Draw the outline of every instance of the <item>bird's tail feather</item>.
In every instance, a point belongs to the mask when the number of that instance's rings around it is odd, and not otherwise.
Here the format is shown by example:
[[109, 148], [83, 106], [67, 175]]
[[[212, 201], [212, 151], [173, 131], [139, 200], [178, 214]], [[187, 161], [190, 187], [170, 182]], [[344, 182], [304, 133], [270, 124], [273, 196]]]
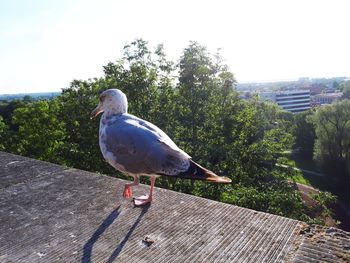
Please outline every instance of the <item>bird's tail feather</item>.
[[213, 172], [203, 167], [191, 160], [190, 161], [190, 165], [187, 171], [179, 173], [179, 174], [173, 177], [188, 179], [201, 180], [210, 182], [221, 183], [231, 183], [232, 181], [230, 178], [226, 177], [222, 177], [217, 175]]

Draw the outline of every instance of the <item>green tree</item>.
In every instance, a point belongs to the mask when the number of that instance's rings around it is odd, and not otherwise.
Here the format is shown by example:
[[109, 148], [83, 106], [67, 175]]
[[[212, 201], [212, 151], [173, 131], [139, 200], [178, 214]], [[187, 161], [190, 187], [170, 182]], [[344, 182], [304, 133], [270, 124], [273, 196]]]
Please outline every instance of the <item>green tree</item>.
[[29, 103], [30, 103], [34, 101], [34, 99], [29, 95], [25, 95], [22, 100], [24, 101], [22, 102]]
[[17, 129], [11, 122], [11, 120], [14, 110], [21, 107], [23, 107], [27, 104], [24, 101], [20, 100], [13, 100], [11, 101], [0, 105], [0, 115], [2, 116], [5, 123], [10, 126], [10, 129], [13, 130], [17, 131]]
[[342, 84], [341, 86], [343, 94], [342, 99], [350, 99], [350, 81], [347, 81], [343, 83]]
[[6, 128], [7, 128], [5, 123], [3, 122], [3, 118], [4, 117], [0, 116], [0, 150], [4, 150], [5, 148], [5, 144], [6, 134], [5, 136]]
[[57, 101], [53, 100], [54, 101], [40, 101], [32, 103], [16, 109], [13, 114], [12, 121], [13, 124], [18, 126], [18, 131], [14, 136], [13, 140], [14, 144], [12, 150], [13, 151], [22, 155], [49, 161], [60, 163], [62, 160], [60, 155], [58, 154], [58, 150], [63, 143], [66, 134], [63, 123], [56, 117], [60, 106]]
[[120, 89], [127, 94], [129, 102], [129, 111], [134, 114], [143, 118], [147, 118], [153, 121], [154, 119], [154, 105], [157, 105], [160, 93], [158, 87], [160, 85], [165, 94], [169, 92], [169, 75], [172, 70], [172, 63], [166, 59], [162, 46], [158, 46], [153, 52], [148, 47], [147, 42], [141, 39], [138, 39], [124, 47], [124, 55], [122, 59], [114, 63], [111, 62], [104, 66], [105, 79], [107, 79], [111, 85]]
[[293, 148], [299, 151], [304, 157], [308, 159], [312, 159], [313, 155], [314, 146], [316, 137], [315, 131], [315, 127], [313, 123], [308, 121], [309, 115], [310, 117], [313, 113], [314, 112], [311, 110], [303, 112], [296, 114], [295, 115], [295, 127], [294, 131], [295, 139], [295, 143], [293, 146]]
[[316, 159], [322, 162], [332, 179], [336, 180], [341, 185], [349, 181], [350, 147], [350, 100], [344, 100], [333, 104], [319, 107], [313, 115], [308, 119], [315, 125], [316, 135], [317, 138], [314, 151]]
[[108, 166], [104, 161], [99, 149], [98, 136], [99, 123], [97, 119], [93, 120], [90, 120], [90, 113], [95, 108], [98, 103], [98, 96], [102, 91], [111, 87], [108, 82], [103, 79], [94, 79], [90, 80], [84, 81], [75, 80], [71, 83], [69, 88], [63, 89], [62, 94], [57, 99], [61, 106], [58, 113], [58, 115], [60, 120], [65, 124], [66, 134], [64, 142], [60, 149], [61, 153], [67, 165], [73, 167], [86, 170], [103, 172], [101, 173], [113, 174], [113, 169]]
[[196, 159], [198, 148], [200, 144], [199, 129], [205, 121], [209, 115], [208, 108], [210, 101], [210, 99], [215, 91], [214, 87], [215, 81], [215, 73], [216, 73], [212, 59], [204, 47], [195, 42], [191, 42], [189, 46], [184, 51], [180, 59], [179, 68], [179, 84], [177, 89], [179, 94], [178, 101], [178, 110], [180, 121], [184, 128], [179, 131], [184, 142], [184, 146], [189, 153]]
[[337, 81], [333, 81], [332, 85], [333, 89], [338, 89], [340, 86], [338, 82]]
[[[266, 104], [253, 99], [248, 102], [240, 100], [234, 89], [235, 81], [233, 75], [217, 56], [212, 58], [204, 47], [193, 41], [185, 50], [181, 58], [179, 67], [178, 104], [179, 121], [181, 127], [178, 131], [177, 135], [182, 145], [196, 160], [220, 174], [231, 177], [234, 182], [234, 187], [204, 184], [200, 182], [193, 184], [182, 181], [177, 183], [177, 190], [194, 193], [202, 196], [264, 211], [269, 211], [290, 216], [299, 217], [303, 214], [302, 209], [303, 205], [300, 196], [288, 182], [284, 172], [276, 170], [274, 164], [280, 152], [290, 147], [294, 137], [287, 131], [293, 122], [293, 116], [289, 113], [282, 111], [275, 105]], [[273, 201], [279, 199], [279, 203]], [[282, 204], [280, 200], [285, 200]]]
[[[245, 107], [239, 111], [238, 115], [235, 121], [237, 125], [234, 130], [235, 140], [230, 144], [231, 152], [231, 159], [227, 163], [231, 170], [231, 176], [235, 183], [232, 188], [224, 192], [221, 200], [227, 202], [259, 210], [301, 219], [303, 215], [305, 207], [298, 192], [295, 191], [293, 184], [289, 183], [287, 178], [291, 176], [290, 171], [283, 170], [275, 166], [275, 164], [280, 153], [289, 148], [293, 141], [292, 135], [285, 132], [286, 127], [283, 125], [286, 120], [281, 117], [285, 113], [274, 105], [262, 103], [258, 101], [252, 101], [250, 102], [243, 102]], [[277, 127], [274, 123], [278, 123]]]

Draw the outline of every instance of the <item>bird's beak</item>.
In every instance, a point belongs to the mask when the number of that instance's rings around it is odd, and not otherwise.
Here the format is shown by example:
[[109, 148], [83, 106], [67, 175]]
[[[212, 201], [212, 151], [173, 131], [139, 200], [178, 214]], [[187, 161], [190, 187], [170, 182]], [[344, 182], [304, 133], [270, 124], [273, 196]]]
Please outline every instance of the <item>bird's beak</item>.
[[103, 112], [102, 106], [100, 102], [97, 107], [91, 112], [90, 119], [94, 119], [99, 113]]

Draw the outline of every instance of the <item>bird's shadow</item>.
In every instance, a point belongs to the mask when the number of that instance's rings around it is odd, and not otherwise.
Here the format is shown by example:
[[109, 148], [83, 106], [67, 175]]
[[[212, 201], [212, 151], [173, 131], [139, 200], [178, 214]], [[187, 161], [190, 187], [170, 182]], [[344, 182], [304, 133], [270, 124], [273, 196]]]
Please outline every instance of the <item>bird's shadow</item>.
[[[120, 206], [116, 207], [106, 218], [96, 230], [89, 240], [85, 244], [83, 248], [83, 255], [80, 263], [91, 263], [92, 250], [94, 245], [100, 237], [107, 229], [118, 217], [120, 214]], [[117, 246], [112, 253], [106, 262], [107, 263], [111, 263], [117, 258], [133, 232], [141, 220], [144, 215], [148, 210], [150, 206], [148, 205], [143, 207], [140, 214], [123, 239]]]

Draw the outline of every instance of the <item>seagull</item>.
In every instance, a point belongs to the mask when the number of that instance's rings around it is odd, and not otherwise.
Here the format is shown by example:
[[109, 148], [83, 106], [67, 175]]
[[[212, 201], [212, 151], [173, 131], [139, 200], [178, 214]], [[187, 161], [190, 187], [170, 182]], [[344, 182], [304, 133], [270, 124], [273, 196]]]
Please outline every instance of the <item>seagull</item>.
[[132, 197], [132, 191], [131, 186], [138, 186], [140, 176], [146, 176], [150, 177], [151, 184], [149, 194], [138, 197], [133, 199], [135, 206], [142, 206], [152, 202], [154, 184], [158, 176], [167, 176], [188, 179], [202, 180], [210, 182], [223, 183], [231, 183], [231, 179], [219, 176], [207, 169], [194, 162], [190, 156], [182, 150], [159, 128], [153, 124], [147, 121], [128, 113], [128, 104], [126, 95], [120, 89], [108, 89], [101, 93], [99, 104], [91, 113], [91, 120], [99, 114], [103, 112], [100, 122], [99, 133], [99, 143], [102, 154], [106, 161], [117, 170], [134, 178], [134, 181], [125, 185], [123, 193], [124, 198]]

